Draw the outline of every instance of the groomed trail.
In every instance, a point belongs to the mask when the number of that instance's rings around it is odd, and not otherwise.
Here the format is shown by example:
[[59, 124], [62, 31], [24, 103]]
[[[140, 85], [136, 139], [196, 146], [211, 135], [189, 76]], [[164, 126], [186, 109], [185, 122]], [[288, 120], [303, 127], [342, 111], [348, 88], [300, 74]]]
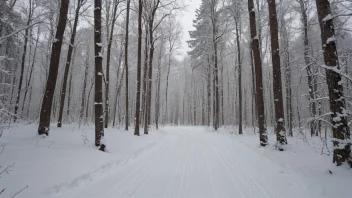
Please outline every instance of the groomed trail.
[[174, 128], [168, 127], [165, 131], [165, 135], [147, 151], [137, 156], [122, 166], [116, 166], [110, 173], [92, 181], [80, 181], [87, 184], [52, 195], [54, 197], [77, 198], [199, 198], [295, 198], [321, 197], [321, 195], [315, 195], [306, 188], [310, 185], [305, 183], [297, 173], [284, 169], [268, 158], [260, 155], [234, 138], [208, 131], [204, 128], [190, 127], [182, 127]]

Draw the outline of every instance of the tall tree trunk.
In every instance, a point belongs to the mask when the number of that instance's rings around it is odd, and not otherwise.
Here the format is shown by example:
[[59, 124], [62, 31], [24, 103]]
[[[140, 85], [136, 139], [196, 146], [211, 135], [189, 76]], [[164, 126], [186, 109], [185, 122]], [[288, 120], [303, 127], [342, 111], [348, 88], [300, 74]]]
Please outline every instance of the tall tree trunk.
[[50, 121], [52, 105], [55, 89], [60, 58], [62, 44], [63, 42], [63, 36], [65, 31], [69, 4], [69, 0], [61, 0], [61, 4], [59, 16], [59, 20], [54, 41], [53, 42], [52, 46], [49, 70], [49, 74], [47, 80], [46, 86], [42, 103], [38, 132], [39, 135], [49, 135], [50, 125]]
[[[73, 76], [72, 72], [69, 72], [70, 77], [68, 86], [69, 90], [68, 89], [67, 105], [67, 111], [66, 109], [68, 120], [70, 115], [71, 100], [72, 86]], [[73, 53], [72, 65], [74, 65], [75, 49]]]
[[255, 89], [256, 85], [255, 74], [256, 76], [254, 69], [255, 66], [254, 65], [253, 52], [252, 47], [252, 43], [251, 41], [249, 48], [250, 46], [249, 57], [250, 55], [251, 68], [252, 86], [252, 123], [254, 135], [256, 132], [256, 123], [258, 119], [257, 117], [257, 113], [256, 109], [257, 103], [256, 105], [257, 99], [256, 100], [257, 94]]
[[328, 0], [316, 0], [317, 9], [321, 32], [321, 36], [324, 59], [326, 72], [326, 76], [329, 93], [330, 110], [332, 114], [331, 117], [333, 136], [334, 153], [333, 158], [333, 162], [338, 166], [339, 166], [346, 162], [352, 167], [351, 147], [350, 138], [350, 131], [347, 122], [345, 105], [345, 101], [343, 91], [343, 87], [341, 83], [341, 77], [339, 63], [337, 53], [334, 27], [333, 18], [331, 11], [330, 4]]
[[290, 63], [289, 44], [289, 34], [287, 28], [286, 22], [284, 17], [283, 15], [279, 18], [281, 18], [281, 40], [283, 52], [282, 53], [283, 61], [282, 59], [285, 70], [285, 78], [286, 98], [286, 115], [287, 119], [288, 135], [292, 137], [293, 136], [292, 125], [292, 111], [293, 113], [292, 106], [292, 101], [291, 76], [291, 67]]
[[105, 151], [105, 141], [103, 140], [104, 136], [104, 126], [103, 128], [104, 120], [104, 116], [102, 100], [103, 96], [102, 92], [103, 80], [103, 72], [102, 65], [103, 57], [102, 53], [101, 24], [101, 11], [102, 7], [101, 0], [94, 0], [94, 36], [95, 58], [95, 104], [94, 102], [95, 108], [95, 144], [101, 151]]
[[168, 92], [169, 82], [169, 78], [171, 67], [171, 62], [172, 48], [170, 43], [170, 46], [168, 60], [168, 66], [167, 70], [166, 83], [165, 100], [166, 101], [165, 106], [165, 118], [166, 122], [169, 122], [168, 117]]
[[[158, 64], [157, 83], [156, 94], [155, 101], [156, 99], [155, 106], [155, 120], [156, 128], [158, 131], [159, 126], [159, 122], [160, 108], [160, 94], [161, 76], [161, 64], [162, 58], [163, 46], [163, 42], [160, 43], [160, 49], [158, 59]], [[164, 41], [163, 40], [163, 35], [162, 36], [161, 41]]]
[[237, 46], [238, 64], [238, 83], [239, 87], [238, 91], [239, 97], [239, 114], [238, 112], [239, 120], [239, 126], [238, 131], [239, 129], [239, 134], [243, 134], [242, 127], [242, 106], [242, 73], [241, 56], [240, 39], [239, 24], [240, 23], [239, 14], [235, 17], [235, 21], [236, 39]]
[[143, 122], [146, 118], [146, 106], [148, 83], [147, 84], [148, 80], [148, 56], [149, 58], [148, 53], [148, 31], [149, 29], [146, 25], [145, 30], [145, 36], [144, 43], [145, 43], [144, 50], [144, 58], [143, 75], [143, 84], [142, 101], [142, 106], [141, 113], [142, 111], [141, 118], [141, 122]]
[[139, 136], [140, 134], [139, 130], [140, 114], [140, 99], [141, 79], [141, 59], [142, 37], [142, 11], [143, 9], [142, 0], [139, 0], [138, 23], [138, 49], [137, 54], [138, 52], [137, 71], [137, 85], [136, 100], [135, 119], [135, 126], [134, 135], [135, 135]]
[[[27, 94], [32, 81], [31, 81], [32, 79], [34, 68], [35, 61], [37, 53], [37, 51], [39, 40], [40, 32], [39, 34], [40, 30], [40, 27], [38, 27], [38, 30], [36, 39], [34, 47], [33, 57], [32, 59], [30, 72], [29, 77], [27, 80], [25, 92], [23, 101], [22, 106], [22, 112], [24, 111], [24, 107], [26, 102]], [[30, 103], [28, 103], [28, 106], [30, 106]], [[28, 120], [28, 115], [27, 118]]]
[[15, 106], [14, 119], [14, 123], [17, 121], [18, 115], [17, 116], [19, 105], [20, 97], [22, 89], [23, 80], [25, 64], [26, 60], [27, 49], [29, 33], [30, 27], [28, 27], [30, 24], [32, 20], [32, 15], [33, 11], [32, 6], [32, 0], [30, 0], [29, 3], [29, 10], [28, 19], [26, 24], [27, 28], [25, 29], [24, 40], [23, 52], [21, 62], [21, 69], [20, 76], [17, 93]]
[[210, 126], [211, 122], [211, 65], [208, 57], [208, 61], [207, 65], [208, 63], [207, 74], [207, 126]]
[[[304, 0], [299, 0], [301, 12], [301, 20], [303, 24], [304, 34], [304, 58], [306, 66], [306, 70], [307, 74], [309, 91], [309, 106], [310, 106], [309, 110], [312, 118], [316, 117], [317, 113], [316, 107], [315, 94], [316, 90], [314, 86], [314, 78], [312, 70], [312, 66], [309, 55], [310, 47], [309, 48], [308, 29], [308, 24], [307, 7], [305, 4]], [[314, 120], [310, 123], [311, 131], [311, 135], [312, 137], [315, 133], [317, 129], [317, 125], [315, 120]]]
[[110, 68], [111, 50], [112, 45], [114, 30], [114, 28], [117, 17], [116, 15], [117, 13], [118, 4], [117, 0], [115, 0], [114, 3], [113, 16], [112, 14], [113, 19], [112, 20], [111, 27], [108, 40], [107, 55], [106, 67], [105, 82], [105, 123], [104, 127], [107, 128], [108, 128], [109, 118], [109, 90], [110, 86], [109, 82], [110, 76]]
[[[87, 80], [89, 65], [89, 57], [90, 57], [89, 53], [90, 49], [89, 51], [89, 46], [87, 46], [87, 49], [85, 53], [86, 57], [84, 64], [85, 64], [85, 71], [83, 85], [82, 89], [83, 89], [81, 98], [81, 102], [80, 117], [80, 122], [79, 120], [80, 124], [83, 120], [83, 117], [85, 104], [86, 90]], [[88, 100], [89, 102], [89, 97]]]
[[57, 127], [62, 127], [63, 110], [64, 108], [66, 91], [68, 75], [69, 74], [70, 66], [72, 59], [73, 49], [74, 51], [75, 39], [78, 22], [80, 11], [81, 6], [82, 4], [82, 0], [78, 0], [76, 9], [75, 14], [74, 23], [71, 35], [70, 41], [65, 68], [64, 74], [63, 83], [60, 96], [60, 106], [59, 117], [57, 125]]
[[283, 145], [287, 144], [286, 133], [284, 118], [285, 117], [284, 112], [283, 102], [282, 89], [281, 72], [280, 59], [279, 47], [278, 32], [278, 26], [276, 10], [276, 5], [275, 0], [268, 0], [269, 14], [269, 19], [271, 39], [271, 50], [272, 58], [273, 80], [273, 90], [274, 94], [275, 114], [276, 123], [275, 127], [277, 140], [277, 148], [281, 151], [283, 151]]
[[160, 0], [157, 0], [153, 7], [150, 17], [148, 20], [149, 32], [149, 50], [148, 69], [149, 69], [148, 74], [148, 90], [146, 106], [146, 112], [145, 119], [146, 119], [145, 123], [144, 134], [148, 134], [149, 126], [151, 122], [151, 108], [152, 88], [152, 82], [153, 66], [154, 46], [155, 42], [154, 39], [154, 20], [156, 12], [159, 7]]
[[152, 87], [152, 82], [153, 66], [154, 46], [153, 30], [154, 26], [154, 15], [151, 20], [149, 22], [149, 43], [150, 41], [149, 50], [148, 69], [148, 85], [146, 103], [146, 115], [145, 113], [146, 119], [144, 131], [144, 134], [148, 134], [149, 128], [149, 126], [151, 122], [151, 107]]
[[255, 84], [256, 96], [257, 116], [259, 129], [260, 145], [262, 146], [266, 146], [268, 141], [265, 122], [265, 113], [264, 102], [263, 89], [262, 70], [262, 66], [260, 53], [259, 40], [257, 36], [256, 23], [256, 19], [253, 0], [248, 0], [248, 7], [250, 23], [251, 41], [251, 48], [254, 60], [255, 72], [256, 79], [255, 80]]
[[126, 30], [125, 37], [125, 59], [124, 63], [125, 71], [125, 109], [125, 130], [128, 131], [129, 123], [129, 87], [128, 80], [129, 82], [128, 61], [128, 53], [129, 35], [129, 19], [130, 5], [130, 1], [132, 0], [127, 0], [127, 4], [126, 21], [126, 25], [125, 32]]

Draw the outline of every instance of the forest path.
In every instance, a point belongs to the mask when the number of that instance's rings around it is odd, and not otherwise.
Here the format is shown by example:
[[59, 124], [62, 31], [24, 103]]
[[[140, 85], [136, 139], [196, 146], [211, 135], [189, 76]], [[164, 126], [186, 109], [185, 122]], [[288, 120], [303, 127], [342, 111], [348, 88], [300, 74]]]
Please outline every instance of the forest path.
[[237, 140], [214, 132], [208, 132], [205, 128], [191, 127], [164, 128], [166, 136], [149, 151], [139, 156], [134, 160], [129, 162], [123, 166], [117, 168], [111, 174], [85, 186], [65, 194], [58, 195], [59, 197], [72, 198], [82, 197], [88, 198], [182, 198], [251, 198], [298, 198], [313, 197], [305, 187], [309, 186], [297, 174], [292, 171], [284, 169], [269, 159], [260, 155]]

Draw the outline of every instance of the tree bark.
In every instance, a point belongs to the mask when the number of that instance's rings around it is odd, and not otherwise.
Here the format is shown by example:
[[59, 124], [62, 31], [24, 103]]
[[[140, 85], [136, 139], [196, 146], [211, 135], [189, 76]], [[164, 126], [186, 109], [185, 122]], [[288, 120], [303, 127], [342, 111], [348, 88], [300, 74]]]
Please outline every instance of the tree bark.
[[115, 0], [114, 3], [114, 7], [113, 11], [111, 27], [108, 40], [107, 55], [106, 69], [105, 80], [105, 122], [104, 128], [108, 128], [109, 118], [109, 90], [110, 86], [109, 82], [110, 78], [110, 68], [111, 50], [112, 44], [114, 31], [115, 21], [116, 23], [117, 15], [116, 17], [118, 5], [119, 3]]
[[238, 127], [239, 132], [237, 133], [242, 134], [243, 134], [242, 127], [242, 89], [242, 71], [241, 58], [240, 39], [240, 34], [238, 24], [239, 26], [239, 14], [235, 17], [235, 21], [236, 39], [237, 46], [238, 70], [238, 83], [239, 87], [238, 91], [239, 97], [239, 110], [238, 114], [239, 118], [239, 129]]
[[69, 0], [61, 0], [61, 4], [59, 16], [59, 20], [54, 40], [52, 46], [49, 70], [49, 74], [47, 80], [46, 86], [43, 99], [40, 115], [40, 118], [38, 132], [39, 135], [49, 135], [50, 125], [50, 121], [52, 106], [53, 99], [57, 78], [59, 64], [62, 44], [63, 42], [63, 37], [66, 26], [67, 16], [69, 4]]
[[[81, 123], [83, 119], [84, 110], [85, 104], [86, 90], [87, 80], [89, 64], [89, 56], [90, 58], [89, 51], [89, 46], [87, 46], [87, 49], [85, 54], [86, 56], [85, 63], [84, 61], [85, 67], [85, 71], [83, 85], [82, 90], [83, 88], [82, 92], [81, 101], [80, 118], [80, 120], [79, 122]], [[88, 100], [89, 102], [89, 97]]]
[[128, 53], [129, 35], [129, 21], [130, 5], [130, 1], [132, 0], [127, 0], [126, 23], [126, 27], [125, 32], [126, 30], [125, 37], [125, 58], [124, 62], [125, 72], [125, 110], [125, 130], [128, 131], [129, 123], [129, 87], [128, 80], [129, 76], [128, 67]]
[[316, 0], [317, 9], [318, 17], [320, 25], [322, 45], [326, 72], [326, 76], [329, 93], [329, 97], [330, 109], [332, 114], [331, 117], [333, 136], [333, 142], [334, 150], [333, 161], [337, 166], [341, 166], [345, 161], [352, 167], [351, 147], [350, 138], [350, 131], [347, 122], [347, 112], [345, 108], [345, 101], [343, 91], [343, 87], [341, 81], [341, 77], [339, 63], [337, 53], [334, 27], [333, 18], [331, 11], [330, 4], [328, 0]]
[[283, 151], [283, 145], [287, 144], [286, 133], [284, 118], [284, 109], [283, 105], [282, 86], [281, 75], [280, 56], [279, 49], [278, 30], [278, 26], [276, 10], [276, 5], [275, 0], [268, 0], [269, 14], [270, 33], [271, 37], [271, 50], [272, 58], [273, 80], [274, 103], [275, 109], [275, 115], [276, 123], [275, 127], [277, 143], [277, 148], [281, 151]]
[[[301, 12], [301, 20], [303, 24], [304, 34], [304, 58], [306, 66], [307, 78], [308, 78], [309, 98], [309, 104], [310, 108], [309, 108], [311, 116], [312, 118], [316, 117], [317, 113], [316, 107], [315, 94], [316, 90], [314, 86], [314, 82], [313, 78], [314, 78], [312, 70], [312, 67], [309, 55], [310, 46], [309, 48], [308, 29], [308, 22], [307, 9], [304, 0], [299, 0]], [[311, 136], [315, 135], [317, 128], [317, 124], [315, 120], [314, 120], [310, 123], [311, 131]]]
[[146, 106], [148, 83], [148, 46], [149, 46], [148, 41], [148, 31], [149, 29], [147, 25], [145, 28], [144, 51], [144, 58], [143, 75], [143, 84], [142, 101], [141, 118], [141, 122], [145, 121], [146, 117]]
[[71, 36], [70, 41], [65, 68], [64, 74], [63, 83], [60, 96], [60, 104], [59, 117], [57, 125], [58, 128], [62, 127], [62, 123], [63, 113], [65, 101], [66, 91], [68, 75], [69, 74], [70, 66], [72, 59], [73, 49], [74, 51], [75, 39], [78, 22], [80, 11], [81, 6], [82, 4], [82, 0], [78, 0], [76, 9], [75, 14], [74, 23]]
[[138, 21], [138, 49], [137, 54], [138, 52], [137, 69], [137, 85], [136, 100], [135, 119], [135, 126], [134, 135], [135, 135], [139, 136], [140, 134], [139, 130], [140, 114], [140, 99], [141, 79], [141, 59], [142, 37], [142, 13], [143, 9], [142, 0], [139, 0]]
[[103, 73], [102, 65], [103, 57], [102, 53], [101, 24], [101, 11], [102, 7], [101, 0], [94, 0], [94, 36], [95, 58], [95, 104], [94, 102], [95, 108], [95, 144], [101, 151], [105, 151], [106, 146], [104, 141], [102, 141], [104, 137], [104, 129], [103, 125], [104, 121], [104, 116], [102, 100], [103, 96], [102, 92], [103, 80]]
[[255, 82], [255, 90], [257, 111], [257, 116], [259, 129], [260, 145], [264, 147], [265, 145], [266, 147], [268, 139], [267, 135], [265, 121], [265, 113], [264, 102], [263, 89], [262, 70], [262, 66], [260, 53], [259, 40], [257, 36], [256, 23], [256, 19], [253, 0], [248, 0], [248, 7], [250, 23], [251, 41], [251, 48], [254, 60], [255, 74], [256, 77]]
[[[22, 58], [21, 63], [21, 71], [20, 76], [17, 93], [15, 106], [14, 119], [14, 123], [16, 123], [18, 116], [17, 114], [18, 112], [20, 97], [22, 89], [23, 80], [25, 64], [26, 60], [27, 48], [28, 43], [29, 31], [30, 27], [27, 27], [25, 30], [24, 38], [24, 42]], [[32, 6], [32, 0], [30, 0], [29, 3], [29, 10], [28, 19], [26, 25], [27, 26], [29, 26], [32, 20], [32, 15], [33, 11]]]

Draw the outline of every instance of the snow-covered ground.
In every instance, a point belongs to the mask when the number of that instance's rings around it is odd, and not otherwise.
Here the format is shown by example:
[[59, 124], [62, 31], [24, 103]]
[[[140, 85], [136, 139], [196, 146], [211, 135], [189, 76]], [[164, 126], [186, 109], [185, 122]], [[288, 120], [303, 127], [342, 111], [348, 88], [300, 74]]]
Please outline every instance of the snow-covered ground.
[[10, 197], [18, 191], [28, 185], [26, 189], [15, 197], [22, 198], [89, 198], [93, 197], [110, 198], [160, 198], [182, 197], [189, 198], [224, 198], [228, 197], [245, 198], [264, 198], [268, 197], [289, 198], [351, 197], [352, 171], [345, 168], [336, 168], [331, 161], [331, 156], [321, 155], [320, 139], [309, 138], [308, 143], [304, 143], [299, 137], [289, 138], [289, 144], [284, 152], [279, 152], [273, 148], [274, 136], [270, 135], [271, 145], [265, 148], [258, 148], [258, 135], [251, 134], [253, 129], [247, 129], [244, 135], [232, 135], [228, 132], [232, 130], [222, 128], [219, 133], [204, 127], [165, 127], [157, 131], [151, 131], [149, 135], [133, 136], [132, 130], [128, 132], [114, 128], [106, 131], [106, 139], [108, 152], [104, 153], [97, 150], [93, 145], [94, 126], [79, 128], [74, 125], [66, 125], [61, 130], [52, 125], [50, 136], [44, 139], [36, 135], [37, 125], [25, 125], [7, 130], [0, 139], [0, 145], [6, 146], [0, 157], [0, 172], [9, 165], [14, 164], [9, 174], [1, 174], [0, 183], [0, 191], [5, 188], [4, 192], [0, 197]]

